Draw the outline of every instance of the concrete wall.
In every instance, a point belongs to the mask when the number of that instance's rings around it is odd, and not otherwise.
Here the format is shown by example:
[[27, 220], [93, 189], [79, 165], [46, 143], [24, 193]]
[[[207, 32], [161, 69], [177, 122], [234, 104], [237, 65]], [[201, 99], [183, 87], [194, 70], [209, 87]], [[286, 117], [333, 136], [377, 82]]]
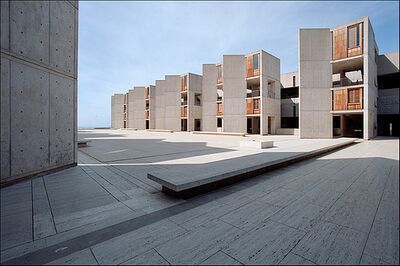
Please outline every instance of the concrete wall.
[[116, 129], [124, 128], [123, 127], [123, 119], [124, 111], [123, 107], [124, 103], [124, 94], [114, 94], [111, 98], [111, 128]]
[[377, 64], [376, 59], [378, 58], [374, 55], [379, 54], [379, 52], [375, 40], [374, 32], [368, 18], [364, 18], [364, 23], [364, 80], [364, 114], [363, 118], [364, 128], [363, 132], [364, 134], [364, 139], [371, 139], [377, 135], [377, 99], [378, 95], [377, 82]]
[[[261, 121], [261, 134], [264, 135], [268, 134], [268, 117], [272, 118], [271, 119], [271, 134], [276, 134], [276, 130], [280, 127], [281, 110], [280, 109], [280, 92], [281, 88], [280, 75], [280, 60], [262, 50], [261, 55]], [[268, 89], [268, 82], [272, 82], [272, 85]], [[272, 93], [267, 93], [270, 88]]]
[[1, 184], [20, 178], [44, 172], [61, 167], [75, 165], [77, 161], [77, 147], [76, 143], [77, 133], [76, 115], [77, 75], [77, 41], [78, 7], [67, 1], [48, 2], [44, 1], [1, 1]]
[[235, 132], [246, 133], [246, 100], [245, 102], [246, 94], [246, 58], [242, 55], [223, 55], [223, 70], [224, 88], [223, 86], [224, 96], [223, 101], [224, 105], [223, 128], [223, 132]]
[[378, 60], [378, 75], [383, 75], [388, 74], [395, 73], [399, 72], [399, 52], [391, 52], [393, 53], [382, 54], [384, 55], [379, 55]]
[[282, 74], [280, 78], [282, 87], [286, 88], [291, 87], [293, 87], [293, 76], [295, 76], [295, 86], [299, 86], [299, 78], [298, 71], [294, 71], [296, 72], [291, 72], [283, 74]]
[[155, 114], [156, 110], [155, 97], [156, 92], [155, 89], [156, 87], [152, 85], [149, 86], [149, 91], [150, 95], [149, 96], [150, 110], [150, 114], [149, 121], [150, 119], [149, 128], [151, 129], [155, 129]]
[[166, 81], [164, 80], [156, 80], [155, 85], [155, 129], [165, 129], [165, 124], [164, 126], [165, 118], [165, 113], [164, 96], [164, 92], [166, 89]]
[[166, 75], [165, 78], [166, 83], [164, 96], [165, 110], [165, 122], [164, 120], [165, 129], [176, 131], [181, 131], [180, 110], [180, 101], [181, 97], [180, 90], [180, 75]]
[[331, 107], [331, 93], [330, 89], [332, 85], [332, 68], [330, 63], [332, 51], [331, 33], [329, 29], [299, 29], [299, 82], [300, 80], [299, 95], [300, 101], [299, 120], [300, 138], [332, 138], [332, 117], [330, 113]]
[[134, 90], [130, 90], [129, 92], [128, 101], [129, 99], [128, 108], [128, 112], [129, 110], [128, 117], [129, 121], [128, 123], [128, 127], [131, 128], [141, 129], [145, 129], [146, 124], [145, 123], [145, 87], [134, 87]]
[[[282, 99], [281, 102], [281, 117], [298, 117], [299, 113], [299, 98], [289, 98], [287, 99]], [[296, 109], [294, 114], [293, 110], [293, 106], [295, 106]]]
[[215, 64], [203, 64], [203, 68], [202, 75], [203, 73], [202, 86], [202, 101], [203, 99], [202, 108], [202, 130], [216, 132], [217, 130], [216, 111], [217, 113], [216, 98], [217, 100], [216, 92], [217, 72], [217, 68]]
[[202, 94], [202, 76], [191, 73], [189, 73], [188, 76], [188, 128], [189, 132], [194, 130], [194, 119], [202, 119], [202, 106], [196, 106], [195, 103], [195, 94], [198, 93]]

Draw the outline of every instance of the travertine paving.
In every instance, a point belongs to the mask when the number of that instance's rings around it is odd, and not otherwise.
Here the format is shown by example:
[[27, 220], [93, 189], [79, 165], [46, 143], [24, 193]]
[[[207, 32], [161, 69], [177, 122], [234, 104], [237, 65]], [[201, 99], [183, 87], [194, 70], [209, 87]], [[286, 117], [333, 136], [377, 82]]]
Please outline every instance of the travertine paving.
[[[399, 264], [399, 139], [378, 139], [359, 143], [326, 155], [282, 168], [213, 192], [187, 200], [175, 199], [160, 193], [158, 185], [142, 177], [150, 166], [160, 169], [171, 167], [164, 162], [170, 161], [209, 154], [226, 152], [236, 149], [239, 137], [223, 137], [221, 142], [211, 136], [201, 136], [206, 144], [200, 149], [195, 145], [180, 146], [178, 139], [188, 142], [195, 142], [190, 136], [167, 133], [149, 133], [160, 139], [162, 134], [171, 134], [159, 142], [165, 146], [164, 155], [153, 156], [145, 148], [148, 143], [134, 142], [143, 152], [124, 154], [132, 159], [108, 162], [117, 158], [118, 151], [134, 147], [126, 144], [114, 147], [110, 141], [103, 153], [112, 152], [110, 156], [96, 157], [96, 153], [101, 153], [97, 147], [101, 140], [96, 138], [96, 132], [86, 132], [93, 135], [91, 150], [79, 154], [80, 166], [1, 189], [1, 263], [98, 264], [366, 264]], [[281, 146], [286, 148], [297, 141], [291, 136], [279, 138]], [[173, 137], [178, 144], [171, 143], [175, 150], [166, 154]], [[110, 136], [101, 131], [99, 138]]]

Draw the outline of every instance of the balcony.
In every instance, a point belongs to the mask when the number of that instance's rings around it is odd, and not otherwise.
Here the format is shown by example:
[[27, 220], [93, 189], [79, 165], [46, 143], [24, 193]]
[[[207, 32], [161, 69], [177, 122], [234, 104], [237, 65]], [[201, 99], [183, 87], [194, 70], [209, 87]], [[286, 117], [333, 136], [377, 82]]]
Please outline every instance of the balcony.
[[363, 106], [363, 89], [361, 88], [353, 88], [351, 89], [344, 89], [336, 90], [332, 91], [332, 107], [333, 111], [359, 110], [362, 110]]
[[246, 114], [249, 115], [260, 114], [260, 98], [254, 98], [252, 99], [246, 99], [246, 106], [247, 106], [246, 110]]
[[217, 102], [217, 116], [222, 116], [223, 114], [223, 103], [221, 102]]
[[363, 80], [357, 80], [353, 81], [346, 77], [345, 78], [341, 78], [338, 80], [332, 82], [332, 86], [333, 88], [342, 87], [346, 87], [358, 85], [362, 85], [363, 84]]
[[181, 106], [181, 117], [187, 117], [187, 106]]

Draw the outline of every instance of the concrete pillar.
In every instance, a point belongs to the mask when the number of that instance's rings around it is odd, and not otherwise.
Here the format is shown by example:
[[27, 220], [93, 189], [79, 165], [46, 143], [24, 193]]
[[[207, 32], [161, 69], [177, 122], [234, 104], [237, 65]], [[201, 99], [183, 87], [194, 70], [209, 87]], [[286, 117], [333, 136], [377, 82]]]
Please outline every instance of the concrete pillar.
[[217, 121], [216, 116], [217, 108], [216, 104], [217, 96], [216, 84], [217, 80], [217, 68], [215, 64], [203, 64], [203, 68], [202, 93], [202, 101], [203, 99], [202, 108], [202, 127], [203, 131], [208, 131], [217, 132]]

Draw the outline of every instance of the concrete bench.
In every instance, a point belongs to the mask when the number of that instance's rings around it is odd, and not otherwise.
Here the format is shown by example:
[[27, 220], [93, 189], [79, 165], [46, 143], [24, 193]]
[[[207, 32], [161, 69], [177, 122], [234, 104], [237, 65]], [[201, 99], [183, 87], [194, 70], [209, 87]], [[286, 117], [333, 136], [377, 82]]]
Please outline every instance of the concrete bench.
[[173, 130], [161, 129], [147, 129], [147, 131], [152, 132], [162, 132], [173, 133], [174, 131]]
[[78, 140], [78, 148], [87, 147], [88, 146], [88, 142], [90, 142], [90, 140]]
[[274, 152], [268, 153], [264, 152], [242, 157], [237, 157], [219, 161], [215, 161], [203, 164], [182, 165], [166, 170], [162, 170], [148, 173], [146, 177], [160, 184], [164, 193], [181, 198], [189, 198], [208, 191], [238, 182], [240, 180], [259, 175], [271, 170], [289, 165], [290, 164], [317, 156], [349, 145], [355, 142], [355, 138], [340, 143], [313, 149], [302, 152]]
[[273, 146], [273, 141], [254, 140], [253, 140], [243, 140], [245, 141], [240, 141], [240, 147], [245, 147], [261, 149], [274, 147]]
[[240, 136], [244, 137], [246, 135], [243, 133], [227, 132], [219, 132], [203, 131], [192, 131], [192, 134], [196, 134], [211, 135], [218, 135], [235, 136]]

